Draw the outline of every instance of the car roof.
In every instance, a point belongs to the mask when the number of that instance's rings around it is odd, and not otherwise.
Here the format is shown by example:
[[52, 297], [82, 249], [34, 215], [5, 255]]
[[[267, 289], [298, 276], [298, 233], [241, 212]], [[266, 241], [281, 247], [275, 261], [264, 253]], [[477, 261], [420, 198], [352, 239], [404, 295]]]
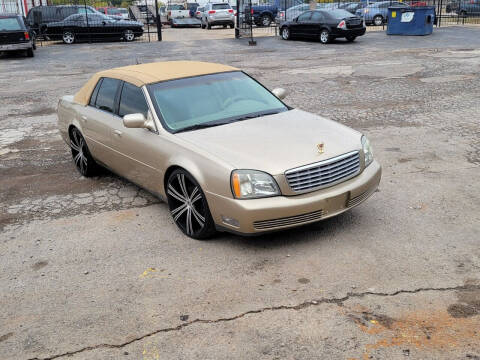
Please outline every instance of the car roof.
[[105, 77], [114, 78], [128, 82], [140, 87], [144, 85], [164, 81], [218, 73], [234, 71], [239, 71], [239, 69], [226, 65], [214, 63], [190, 61], [168, 61], [166, 62], [156, 62], [115, 68], [96, 73], [80, 90], [74, 97], [74, 101], [83, 105], [87, 105], [91, 94], [100, 78]]

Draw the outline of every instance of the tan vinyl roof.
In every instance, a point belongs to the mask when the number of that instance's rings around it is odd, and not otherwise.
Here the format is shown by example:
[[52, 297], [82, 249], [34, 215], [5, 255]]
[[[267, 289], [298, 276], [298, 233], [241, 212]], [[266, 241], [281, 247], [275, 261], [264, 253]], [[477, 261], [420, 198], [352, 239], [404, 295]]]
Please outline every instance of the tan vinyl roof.
[[74, 101], [83, 105], [87, 105], [90, 99], [91, 94], [100, 78], [107, 77], [118, 79], [128, 82], [140, 87], [147, 84], [176, 79], [232, 71], [237, 71], [239, 69], [225, 65], [213, 63], [189, 61], [170, 61], [168, 62], [160, 62], [126, 66], [103, 71], [97, 73], [78, 91], [74, 97]]

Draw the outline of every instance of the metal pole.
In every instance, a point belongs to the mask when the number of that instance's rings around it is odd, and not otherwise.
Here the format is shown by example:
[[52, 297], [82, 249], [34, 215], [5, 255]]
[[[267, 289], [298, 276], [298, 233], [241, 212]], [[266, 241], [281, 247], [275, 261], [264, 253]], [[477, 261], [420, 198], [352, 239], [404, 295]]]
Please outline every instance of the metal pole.
[[89, 39], [89, 43], [91, 43], [91, 33], [89, 28], [89, 24], [87, 10], [87, 5], [86, 0], [84, 0], [84, 6], [86, 21], [87, 28]]
[[239, 23], [240, 5], [240, 0], [236, 0], [237, 13], [236, 14], [236, 20], [235, 33], [235, 37], [236, 39], [240, 38], [240, 33], [239, 29], [240, 23]]
[[149, 12], [147, 0], [145, 0], [146, 12], [147, 31], [148, 33], [148, 39], [149, 43], [151, 41], [150, 36], [149, 19]]
[[250, 14], [250, 30], [251, 38], [249, 42], [250, 47], [251, 46], [255, 46], [256, 45], [256, 41], [254, 41], [253, 36], [253, 13], [252, 2], [253, 1], [249, 0]]
[[443, 0], [440, 0], [439, 5], [439, 15], [437, 23], [437, 27], [441, 27], [442, 10], [443, 4]]
[[156, 21], [157, 29], [157, 39], [158, 41], [162, 41], [162, 29], [161, 18], [159, 12], [158, 4], [158, 0], [155, 0]]

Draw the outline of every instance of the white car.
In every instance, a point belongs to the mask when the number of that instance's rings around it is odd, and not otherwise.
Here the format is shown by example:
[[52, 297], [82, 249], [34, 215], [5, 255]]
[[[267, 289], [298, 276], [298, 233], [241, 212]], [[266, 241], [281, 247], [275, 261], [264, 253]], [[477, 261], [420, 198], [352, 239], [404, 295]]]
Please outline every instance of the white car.
[[166, 7], [167, 16], [167, 20], [169, 23], [173, 19], [185, 18], [189, 18], [190, 17], [190, 13], [188, 9], [185, 9], [184, 5], [178, 4], [171, 4]]
[[231, 6], [227, 3], [207, 3], [204, 8], [201, 20], [202, 22], [201, 27], [211, 29], [212, 26], [220, 25], [224, 27], [230, 26], [230, 28], [234, 28], [235, 24], [234, 22], [235, 20], [234, 11]]

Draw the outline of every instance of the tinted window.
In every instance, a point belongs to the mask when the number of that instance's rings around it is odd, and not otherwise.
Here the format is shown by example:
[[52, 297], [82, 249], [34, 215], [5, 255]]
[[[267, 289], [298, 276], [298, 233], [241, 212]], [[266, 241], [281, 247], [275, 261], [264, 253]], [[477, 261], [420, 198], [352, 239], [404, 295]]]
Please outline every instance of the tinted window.
[[314, 12], [313, 12], [312, 16], [312, 20], [313, 22], [317, 22], [318, 23], [323, 22], [323, 16], [320, 12], [316, 11]]
[[311, 14], [311, 12], [306, 12], [302, 14], [298, 17], [298, 21], [300, 22], [301, 21], [306, 21], [310, 20]]
[[95, 103], [99, 89], [101, 85], [103, 79], [100, 79], [97, 84], [91, 96], [89, 104], [91, 106], [95, 106]]
[[65, 21], [81, 21], [85, 19], [85, 17], [81, 15], [75, 14], [76, 15], [72, 15], [66, 18]]
[[337, 10], [332, 10], [328, 12], [331, 17], [338, 19], [347, 18], [352, 16], [352, 14], [345, 10], [339, 9], [335, 9]]
[[212, 5], [212, 9], [216, 10], [223, 9], [230, 9], [230, 5], [225, 3], [225, 4], [223, 3], [221, 4], [214, 4]]
[[148, 107], [142, 90], [138, 87], [128, 83], [124, 83], [121, 95], [119, 109], [119, 116], [123, 117], [124, 115], [138, 113], [142, 113], [146, 118], [148, 113]]
[[108, 78], [104, 78], [100, 86], [96, 100], [95, 106], [99, 109], [111, 112], [113, 113], [115, 96], [117, 91], [118, 85], [120, 81], [115, 79]]
[[185, 10], [184, 6], [182, 5], [170, 5], [169, 8], [169, 10]]
[[16, 17], [9, 17], [3, 18], [5, 17], [0, 17], [0, 31], [8, 31], [23, 30], [22, 26], [18, 18]]

